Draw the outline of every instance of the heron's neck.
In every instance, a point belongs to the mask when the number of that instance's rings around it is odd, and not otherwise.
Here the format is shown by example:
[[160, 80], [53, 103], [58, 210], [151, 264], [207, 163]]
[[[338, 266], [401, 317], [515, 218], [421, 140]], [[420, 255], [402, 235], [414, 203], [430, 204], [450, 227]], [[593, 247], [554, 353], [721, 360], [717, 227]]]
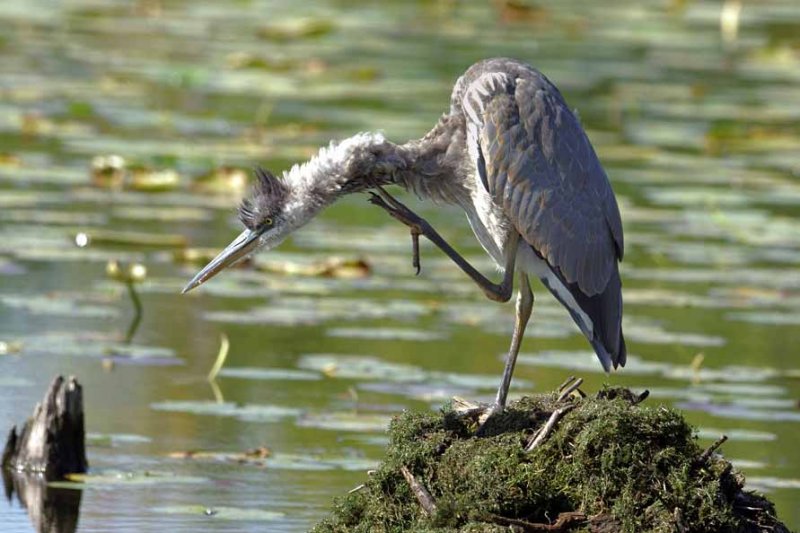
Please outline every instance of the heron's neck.
[[396, 154], [396, 146], [386, 140], [382, 135], [375, 133], [361, 133], [337, 143], [333, 143], [323, 148], [307, 162], [293, 166], [290, 170], [284, 173], [283, 180], [290, 192], [286, 208], [292, 219], [293, 226], [298, 227], [309, 221], [319, 212], [345, 194], [362, 191], [377, 183], [384, 184], [391, 183], [396, 172], [405, 164]]
[[434, 128], [421, 139], [411, 141], [397, 148], [406, 164], [405, 168], [396, 173], [394, 182], [414, 192], [417, 196], [450, 203], [460, 203], [469, 193], [465, 187], [469, 180], [458, 179], [473, 171], [465, 166], [467, 160], [463, 117], [448, 114], [442, 116]]
[[321, 210], [345, 194], [363, 191], [377, 185], [398, 184], [423, 196], [429, 195], [418, 186], [423, 181], [429, 181], [450, 170], [448, 166], [452, 129], [443, 124], [444, 119], [426, 137], [400, 145], [389, 142], [379, 133], [361, 133], [337, 143], [322, 148], [318, 154], [305, 163], [295, 166], [284, 174], [284, 179], [290, 190], [289, 209], [297, 215], [299, 221], [308, 221]]

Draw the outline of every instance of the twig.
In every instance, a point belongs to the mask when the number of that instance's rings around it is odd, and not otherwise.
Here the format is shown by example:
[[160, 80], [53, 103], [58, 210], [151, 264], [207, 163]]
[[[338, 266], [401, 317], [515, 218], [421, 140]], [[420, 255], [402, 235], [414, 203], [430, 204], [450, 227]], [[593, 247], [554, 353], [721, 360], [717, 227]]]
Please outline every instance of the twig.
[[542, 443], [552, 431], [555, 425], [564, 414], [575, 407], [574, 403], [555, 410], [546, 423], [533, 437], [526, 447], [524, 452], [530, 452]]
[[638, 395], [632, 403], [632, 405], [636, 405], [642, 402], [648, 398], [650, 394], [649, 390], [645, 389], [643, 392]]
[[560, 392], [561, 391], [576, 379], [576, 377], [574, 376], [570, 376], [556, 389]]
[[583, 378], [578, 378], [562, 391], [557, 400], [558, 403], [564, 400], [574, 391], [584, 382]]
[[430, 516], [436, 512], [436, 504], [434, 499], [425, 487], [416, 480], [411, 472], [403, 465], [400, 469], [403, 475], [417, 499], [426, 515]]
[[366, 484], [363, 484], [363, 483], [348, 491], [348, 494], [352, 494], [361, 490], [366, 487]]
[[482, 412], [486, 410], [488, 406], [486, 404], [476, 403], [458, 396], [454, 396], [452, 399], [452, 409], [460, 416], [468, 417]]
[[702, 465], [706, 463], [714, 452], [725, 442], [726, 442], [728, 438], [726, 435], [723, 435], [718, 439], [701, 454], [698, 459], [697, 462], [698, 465]]
[[508, 526], [514, 526], [521, 529], [526, 532], [561, 532], [568, 531], [573, 526], [586, 521], [586, 515], [580, 512], [563, 512], [558, 515], [557, 519], [553, 524], [535, 523], [529, 522], [524, 520], [509, 518], [494, 514], [487, 514], [486, 518], [495, 523]]

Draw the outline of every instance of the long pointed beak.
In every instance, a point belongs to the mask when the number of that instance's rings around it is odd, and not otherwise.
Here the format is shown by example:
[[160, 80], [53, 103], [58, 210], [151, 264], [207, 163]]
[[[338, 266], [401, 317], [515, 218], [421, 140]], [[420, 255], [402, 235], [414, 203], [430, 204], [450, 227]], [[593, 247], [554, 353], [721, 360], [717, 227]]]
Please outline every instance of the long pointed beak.
[[194, 276], [192, 280], [183, 288], [182, 293], [185, 293], [200, 285], [214, 276], [226, 268], [232, 265], [250, 253], [257, 247], [259, 238], [262, 233], [257, 231], [245, 230], [208, 264]]

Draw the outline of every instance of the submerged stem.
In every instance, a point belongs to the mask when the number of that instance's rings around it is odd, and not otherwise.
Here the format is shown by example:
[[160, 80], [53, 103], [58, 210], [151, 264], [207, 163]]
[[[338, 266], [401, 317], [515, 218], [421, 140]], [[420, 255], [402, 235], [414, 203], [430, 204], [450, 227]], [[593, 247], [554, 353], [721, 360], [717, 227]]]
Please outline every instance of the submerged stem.
[[130, 344], [141, 322], [143, 314], [143, 307], [140, 299], [134, 285], [133, 280], [125, 282], [128, 292], [134, 307], [134, 315], [126, 334], [125, 341], [126, 344]]

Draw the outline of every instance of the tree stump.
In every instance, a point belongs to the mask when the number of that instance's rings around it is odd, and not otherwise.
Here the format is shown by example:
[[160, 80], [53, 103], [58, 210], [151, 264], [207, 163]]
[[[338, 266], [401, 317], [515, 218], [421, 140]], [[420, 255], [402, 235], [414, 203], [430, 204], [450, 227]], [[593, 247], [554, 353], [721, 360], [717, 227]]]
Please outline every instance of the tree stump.
[[42, 402], [35, 406], [32, 417], [27, 420], [19, 434], [15, 425], [10, 431], [2, 457], [2, 468], [11, 470], [43, 474], [47, 480], [61, 479], [68, 473], [85, 473], [88, 466], [85, 449], [85, 434], [82, 395], [82, 388], [73, 376], [66, 380], [61, 376], [57, 376], [52, 382]]

